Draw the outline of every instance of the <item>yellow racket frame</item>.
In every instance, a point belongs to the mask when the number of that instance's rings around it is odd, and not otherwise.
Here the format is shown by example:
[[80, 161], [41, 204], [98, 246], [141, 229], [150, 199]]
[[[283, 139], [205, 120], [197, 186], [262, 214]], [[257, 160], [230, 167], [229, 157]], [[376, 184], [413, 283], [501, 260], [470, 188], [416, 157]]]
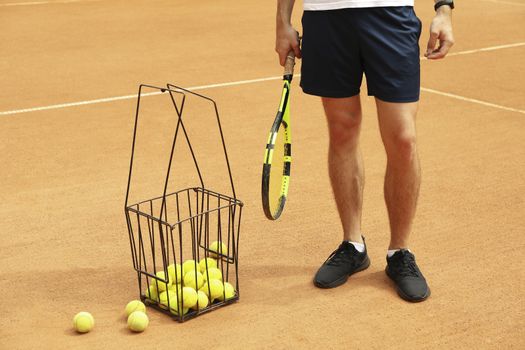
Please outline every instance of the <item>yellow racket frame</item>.
[[[295, 62], [295, 58], [293, 54], [289, 54], [285, 66], [285, 73], [283, 77], [283, 87], [278, 111], [275, 119], [270, 131], [266, 147], [263, 166], [262, 181], [262, 203], [264, 212], [267, 218], [271, 220], [277, 220], [281, 215], [285, 205], [289, 189], [291, 165], [292, 160], [291, 149], [292, 140], [291, 135], [290, 102], [290, 95], [291, 81], [293, 77], [293, 66]], [[278, 203], [273, 203], [275, 209], [272, 213], [269, 196], [270, 186], [270, 176], [276, 139], [281, 126], [283, 128], [284, 136], [284, 144], [283, 171], [281, 179], [281, 185]]]

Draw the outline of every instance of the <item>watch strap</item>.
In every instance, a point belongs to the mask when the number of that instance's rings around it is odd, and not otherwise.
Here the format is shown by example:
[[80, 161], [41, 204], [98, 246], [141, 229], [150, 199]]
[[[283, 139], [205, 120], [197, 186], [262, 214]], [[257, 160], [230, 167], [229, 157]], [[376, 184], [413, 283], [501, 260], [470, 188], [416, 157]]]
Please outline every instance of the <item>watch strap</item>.
[[440, 6], [446, 5], [450, 6], [451, 9], [454, 9], [454, 1], [452, 0], [443, 0], [436, 2], [434, 6], [435, 11], [437, 11]]

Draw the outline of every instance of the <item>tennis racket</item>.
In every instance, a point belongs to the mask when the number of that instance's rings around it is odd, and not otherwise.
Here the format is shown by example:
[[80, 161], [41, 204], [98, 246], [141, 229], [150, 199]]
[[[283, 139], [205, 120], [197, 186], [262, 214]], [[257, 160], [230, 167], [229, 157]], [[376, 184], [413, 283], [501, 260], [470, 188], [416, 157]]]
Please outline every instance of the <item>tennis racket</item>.
[[291, 50], [286, 59], [283, 80], [283, 87], [278, 111], [270, 131], [266, 147], [262, 175], [262, 203], [264, 212], [267, 218], [271, 220], [275, 220], [279, 218], [282, 213], [286, 202], [289, 187], [291, 164], [291, 134], [290, 111], [290, 89], [295, 61], [295, 54]]

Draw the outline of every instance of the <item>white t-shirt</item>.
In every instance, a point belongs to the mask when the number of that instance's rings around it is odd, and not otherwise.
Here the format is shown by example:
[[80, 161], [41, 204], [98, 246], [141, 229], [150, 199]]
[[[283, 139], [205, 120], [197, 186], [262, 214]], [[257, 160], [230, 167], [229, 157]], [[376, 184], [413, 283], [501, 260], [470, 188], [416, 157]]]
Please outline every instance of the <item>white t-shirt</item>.
[[380, 7], [401, 6], [414, 6], [414, 0], [303, 0], [303, 7], [305, 11], [330, 10], [348, 8]]

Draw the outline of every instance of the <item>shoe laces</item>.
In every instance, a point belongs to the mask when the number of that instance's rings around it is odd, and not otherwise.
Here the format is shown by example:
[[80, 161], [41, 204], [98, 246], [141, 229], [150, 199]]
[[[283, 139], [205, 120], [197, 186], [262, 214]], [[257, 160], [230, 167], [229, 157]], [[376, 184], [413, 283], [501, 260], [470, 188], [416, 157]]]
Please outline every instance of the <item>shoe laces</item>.
[[394, 265], [399, 275], [406, 277], [420, 277], [421, 274], [416, 264], [414, 255], [407, 251], [403, 250], [398, 253], [399, 257], [395, 260], [397, 260]]
[[[338, 266], [342, 264], [350, 262], [350, 263], [355, 264], [356, 260], [356, 254], [352, 250], [353, 246], [351, 247], [342, 243], [337, 249], [333, 251], [326, 261], [328, 265], [334, 266]], [[353, 249], [357, 252], [357, 250]]]

